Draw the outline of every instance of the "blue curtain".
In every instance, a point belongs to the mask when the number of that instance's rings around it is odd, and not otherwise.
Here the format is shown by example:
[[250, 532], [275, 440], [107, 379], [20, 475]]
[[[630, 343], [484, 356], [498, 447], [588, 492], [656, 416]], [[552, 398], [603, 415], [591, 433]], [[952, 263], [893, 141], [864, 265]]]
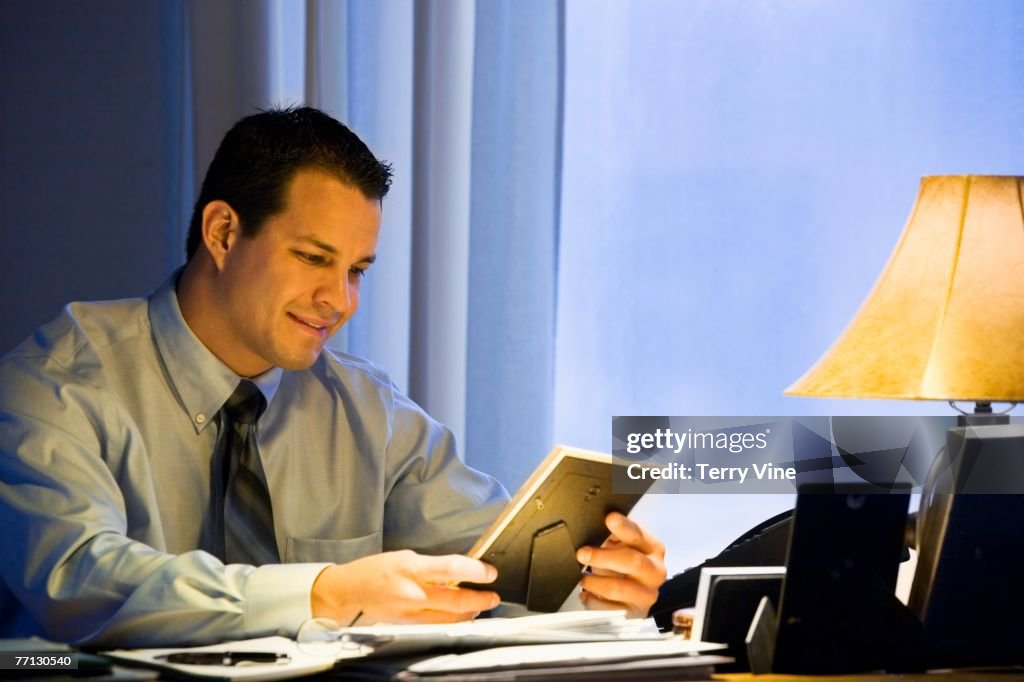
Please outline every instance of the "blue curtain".
[[473, 87], [472, 158], [467, 365], [466, 450], [473, 465], [492, 473], [513, 488], [523, 482], [552, 444], [555, 310], [560, 178], [563, 9], [560, 3], [534, 0], [527, 2], [486, 2], [477, 7]]

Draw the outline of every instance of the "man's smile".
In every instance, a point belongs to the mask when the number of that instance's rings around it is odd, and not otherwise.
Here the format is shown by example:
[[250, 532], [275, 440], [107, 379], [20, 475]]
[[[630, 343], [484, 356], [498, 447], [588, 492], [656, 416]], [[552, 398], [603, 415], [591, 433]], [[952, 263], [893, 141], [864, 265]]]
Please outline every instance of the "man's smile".
[[317, 317], [310, 317], [300, 316], [288, 311], [287, 315], [298, 324], [299, 328], [322, 340], [325, 340], [330, 329], [338, 320], [330, 320]]

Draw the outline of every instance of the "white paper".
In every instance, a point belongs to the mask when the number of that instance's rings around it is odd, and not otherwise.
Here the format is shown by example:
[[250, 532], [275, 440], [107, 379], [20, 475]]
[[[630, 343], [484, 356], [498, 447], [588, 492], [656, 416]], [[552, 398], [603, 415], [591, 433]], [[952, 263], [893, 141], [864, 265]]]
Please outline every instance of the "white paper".
[[[344, 645], [328, 646], [329, 655], [317, 655], [301, 649], [295, 640], [283, 637], [268, 637], [197, 647], [120, 650], [103, 653], [115, 659], [168, 669], [196, 677], [226, 678], [256, 682], [284, 679], [325, 671], [333, 667], [337, 660], [362, 657], [372, 652], [394, 655], [442, 647], [459, 647], [468, 648], [505, 646], [476, 653], [484, 654], [512, 649], [538, 649], [538, 655], [544, 649], [537, 647], [511, 647], [507, 645], [521, 644], [565, 646], [567, 642], [593, 642], [607, 653], [609, 644], [664, 644], [665, 639], [652, 620], [627, 618], [624, 611], [575, 611], [510, 618], [483, 619], [453, 624], [377, 625], [340, 629], [337, 637], [360, 636], [366, 645], [360, 646], [349, 641]], [[171, 664], [156, 657], [170, 653], [203, 651], [230, 652], [259, 651], [289, 654], [290, 660], [274, 664], [202, 665]], [[563, 654], [557, 649], [551, 649], [547, 655], [556, 657]], [[699, 650], [687, 647], [686, 652]]]
[[[286, 679], [330, 670], [340, 658], [364, 656], [367, 650], [344, 650], [337, 656], [317, 656], [303, 652], [295, 641], [287, 637], [273, 636], [197, 647], [120, 650], [101, 652], [109, 657], [131, 663], [140, 663], [150, 667], [156, 666], [197, 677], [226, 678], [256, 682]], [[172, 664], [156, 657], [172, 653], [201, 651], [231, 652], [262, 651], [289, 654], [289, 661], [266, 664], [238, 664], [233, 666]]]
[[650, 619], [627, 619], [624, 611], [580, 611], [543, 614], [511, 618], [488, 618], [451, 624], [414, 624], [408, 625], [390, 624], [345, 628], [344, 633], [389, 637], [434, 636], [458, 637], [475, 636], [498, 636], [528, 633], [547, 633], [552, 632], [603, 635], [616, 635], [625, 632], [658, 637], [657, 628]]
[[679, 656], [724, 648], [725, 645], [699, 642], [674, 637], [657, 641], [631, 641], [517, 646], [492, 648], [459, 655], [448, 655], [436, 657], [411, 665], [408, 670], [417, 673], [433, 673], [557, 664], [582, 664], [644, 658]]
[[436, 648], [478, 648], [515, 645], [579, 642], [606, 642], [650, 640], [660, 640], [664, 638], [652, 619], [627, 619], [624, 611], [577, 611], [508, 618], [483, 619], [453, 624], [405, 625], [381, 625], [347, 628], [342, 632], [373, 648], [376, 653], [395, 655]]

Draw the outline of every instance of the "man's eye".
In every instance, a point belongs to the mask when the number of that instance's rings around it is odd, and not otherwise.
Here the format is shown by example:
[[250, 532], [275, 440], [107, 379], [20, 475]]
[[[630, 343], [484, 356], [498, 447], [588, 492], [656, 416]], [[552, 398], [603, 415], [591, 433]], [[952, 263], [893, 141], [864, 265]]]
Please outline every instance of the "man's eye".
[[297, 257], [304, 262], [313, 265], [324, 265], [328, 260], [323, 256], [299, 251], [295, 251]]
[[361, 268], [357, 267], [351, 267], [349, 271], [351, 275], [357, 278], [362, 278], [366, 276], [366, 269]]

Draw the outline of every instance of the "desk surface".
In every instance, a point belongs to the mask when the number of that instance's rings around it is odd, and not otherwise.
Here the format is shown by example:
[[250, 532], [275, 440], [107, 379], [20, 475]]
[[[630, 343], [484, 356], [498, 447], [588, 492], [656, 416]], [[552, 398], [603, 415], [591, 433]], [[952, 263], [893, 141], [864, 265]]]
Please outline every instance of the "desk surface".
[[818, 676], [812, 675], [787, 675], [779, 674], [753, 675], [749, 673], [722, 673], [714, 675], [713, 679], [725, 682], [810, 682], [862, 682], [866, 681], [891, 682], [1019, 682], [1024, 681], [1024, 669], [1000, 671], [959, 671], [905, 674], [871, 674]]
[[[863, 682], [867, 681], [888, 682], [1024, 682], [1024, 669], [1017, 671], [956, 672], [919, 674], [872, 674], [829, 676], [795, 675], [770, 674], [766, 675], [753, 675], [749, 673], [724, 673], [714, 675], [712, 679], [722, 682]], [[112, 674], [93, 677], [56, 677], [44, 678], [50, 682], [139, 682], [157, 679], [158, 675], [156, 671], [137, 668], [123, 668], [116, 665]], [[332, 672], [313, 678], [339, 682], [345, 679], [344, 675], [338, 672]]]

